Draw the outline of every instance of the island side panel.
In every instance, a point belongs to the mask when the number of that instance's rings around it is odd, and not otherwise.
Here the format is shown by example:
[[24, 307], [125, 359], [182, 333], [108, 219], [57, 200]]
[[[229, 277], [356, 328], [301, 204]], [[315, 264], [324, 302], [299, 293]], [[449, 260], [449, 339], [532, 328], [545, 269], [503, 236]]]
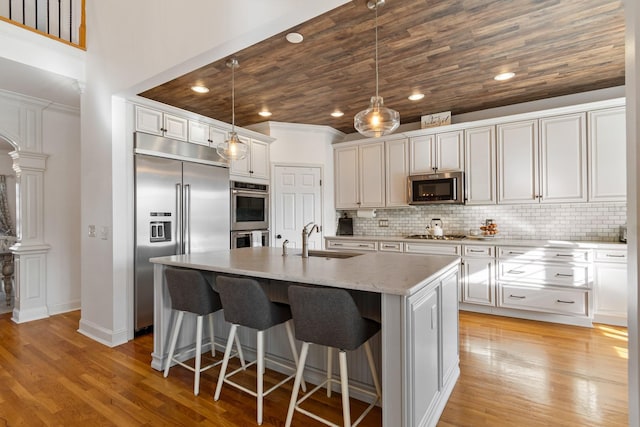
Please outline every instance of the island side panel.
[[154, 307], [153, 345], [152, 360], [151, 365], [153, 369], [162, 370], [165, 362], [165, 349], [167, 345], [168, 338], [167, 331], [169, 327], [169, 323], [171, 318], [171, 308], [170, 299], [168, 294], [168, 290], [164, 281], [164, 265], [155, 263], [154, 266]]
[[407, 403], [404, 391], [406, 380], [409, 374], [405, 360], [404, 318], [405, 314], [406, 297], [397, 295], [383, 294], [381, 304], [381, 315], [382, 319], [381, 326], [382, 367], [381, 371], [382, 385], [382, 427], [395, 427], [407, 425], [403, 415], [407, 413]]

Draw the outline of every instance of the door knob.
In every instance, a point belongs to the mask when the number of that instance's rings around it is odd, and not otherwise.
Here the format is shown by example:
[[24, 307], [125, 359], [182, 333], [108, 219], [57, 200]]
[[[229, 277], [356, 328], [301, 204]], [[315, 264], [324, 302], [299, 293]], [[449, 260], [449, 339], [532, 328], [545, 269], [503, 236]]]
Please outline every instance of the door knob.
[[276, 235], [276, 239], [281, 239], [282, 238], [281, 234], [277, 234], [279, 235]]

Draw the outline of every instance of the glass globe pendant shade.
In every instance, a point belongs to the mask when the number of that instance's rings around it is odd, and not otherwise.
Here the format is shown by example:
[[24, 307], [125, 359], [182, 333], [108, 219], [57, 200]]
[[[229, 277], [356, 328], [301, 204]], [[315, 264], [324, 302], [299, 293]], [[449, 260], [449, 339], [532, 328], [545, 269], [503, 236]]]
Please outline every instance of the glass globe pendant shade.
[[224, 142], [217, 145], [216, 150], [218, 154], [223, 158], [227, 160], [239, 160], [243, 159], [247, 156], [248, 148], [247, 144], [243, 143], [238, 137], [236, 132], [231, 132], [228, 139]]
[[400, 117], [399, 112], [383, 106], [383, 98], [379, 96], [372, 96], [369, 108], [359, 112], [354, 118], [354, 128], [361, 134], [368, 137], [379, 137], [393, 133], [399, 127], [400, 121]]

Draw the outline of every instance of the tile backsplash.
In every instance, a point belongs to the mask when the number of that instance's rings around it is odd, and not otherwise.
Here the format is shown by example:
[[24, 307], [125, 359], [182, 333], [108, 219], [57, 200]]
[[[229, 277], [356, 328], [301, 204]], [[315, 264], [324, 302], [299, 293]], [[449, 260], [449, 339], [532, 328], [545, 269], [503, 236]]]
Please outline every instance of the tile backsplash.
[[[410, 207], [397, 209], [376, 209], [376, 218], [361, 218], [356, 216], [356, 211], [338, 211], [335, 217], [340, 217], [346, 212], [353, 220], [354, 235], [379, 236], [403, 236], [426, 233], [426, 227], [433, 218], [441, 219], [445, 234], [469, 234], [470, 229], [479, 229], [486, 219], [493, 219], [498, 225], [499, 237], [515, 239], [549, 239], [583, 241], [619, 241], [619, 226], [626, 224], [626, 202], [610, 203], [541, 204], [523, 205], [497, 205], [485, 206], [437, 205]], [[388, 223], [387, 227], [380, 227], [381, 223]]]

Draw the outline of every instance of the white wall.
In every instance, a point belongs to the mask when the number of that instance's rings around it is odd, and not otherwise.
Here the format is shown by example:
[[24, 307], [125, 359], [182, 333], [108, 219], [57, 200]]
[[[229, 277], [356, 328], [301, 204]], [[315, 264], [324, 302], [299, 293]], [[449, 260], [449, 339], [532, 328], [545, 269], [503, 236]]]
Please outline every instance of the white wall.
[[80, 212], [80, 170], [79, 166], [80, 152], [80, 118], [79, 111], [55, 106], [51, 106], [43, 111], [42, 123], [43, 133], [43, 152], [49, 155], [44, 176], [44, 227], [45, 241], [51, 245], [47, 258], [47, 307], [50, 315], [80, 308]]
[[2, 143], [0, 150], [0, 175], [6, 175], [7, 195], [14, 232], [16, 229], [16, 182], [15, 173], [13, 169], [13, 159], [7, 154], [15, 149], [8, 143]]
[[[127, 170], [131, 146], [125, 131], [126, 109], [113, 95], [129, 96], [178, 76], [197, 67], [221, 58], [347, 2], [347, 0], [326, 0], [322, 2], [301, 2], [294, 0], [252, 1], [192, 0], [187, 6], [182, 2], [144, 0], [133, 2], [125, 0], [114, 0], [107, 2], [87, 2], [87, 43], [86, 88], [82, 98], [81, 206], [82, 306], [81, 332], [109, 345], [116, 345], [132, 337], [132, 263], [129, 233], [133, 219], [130, 215], [132, 172]], [[89, 238], [86, 232], [89, 224], [108, 227], [112, 240]]]

